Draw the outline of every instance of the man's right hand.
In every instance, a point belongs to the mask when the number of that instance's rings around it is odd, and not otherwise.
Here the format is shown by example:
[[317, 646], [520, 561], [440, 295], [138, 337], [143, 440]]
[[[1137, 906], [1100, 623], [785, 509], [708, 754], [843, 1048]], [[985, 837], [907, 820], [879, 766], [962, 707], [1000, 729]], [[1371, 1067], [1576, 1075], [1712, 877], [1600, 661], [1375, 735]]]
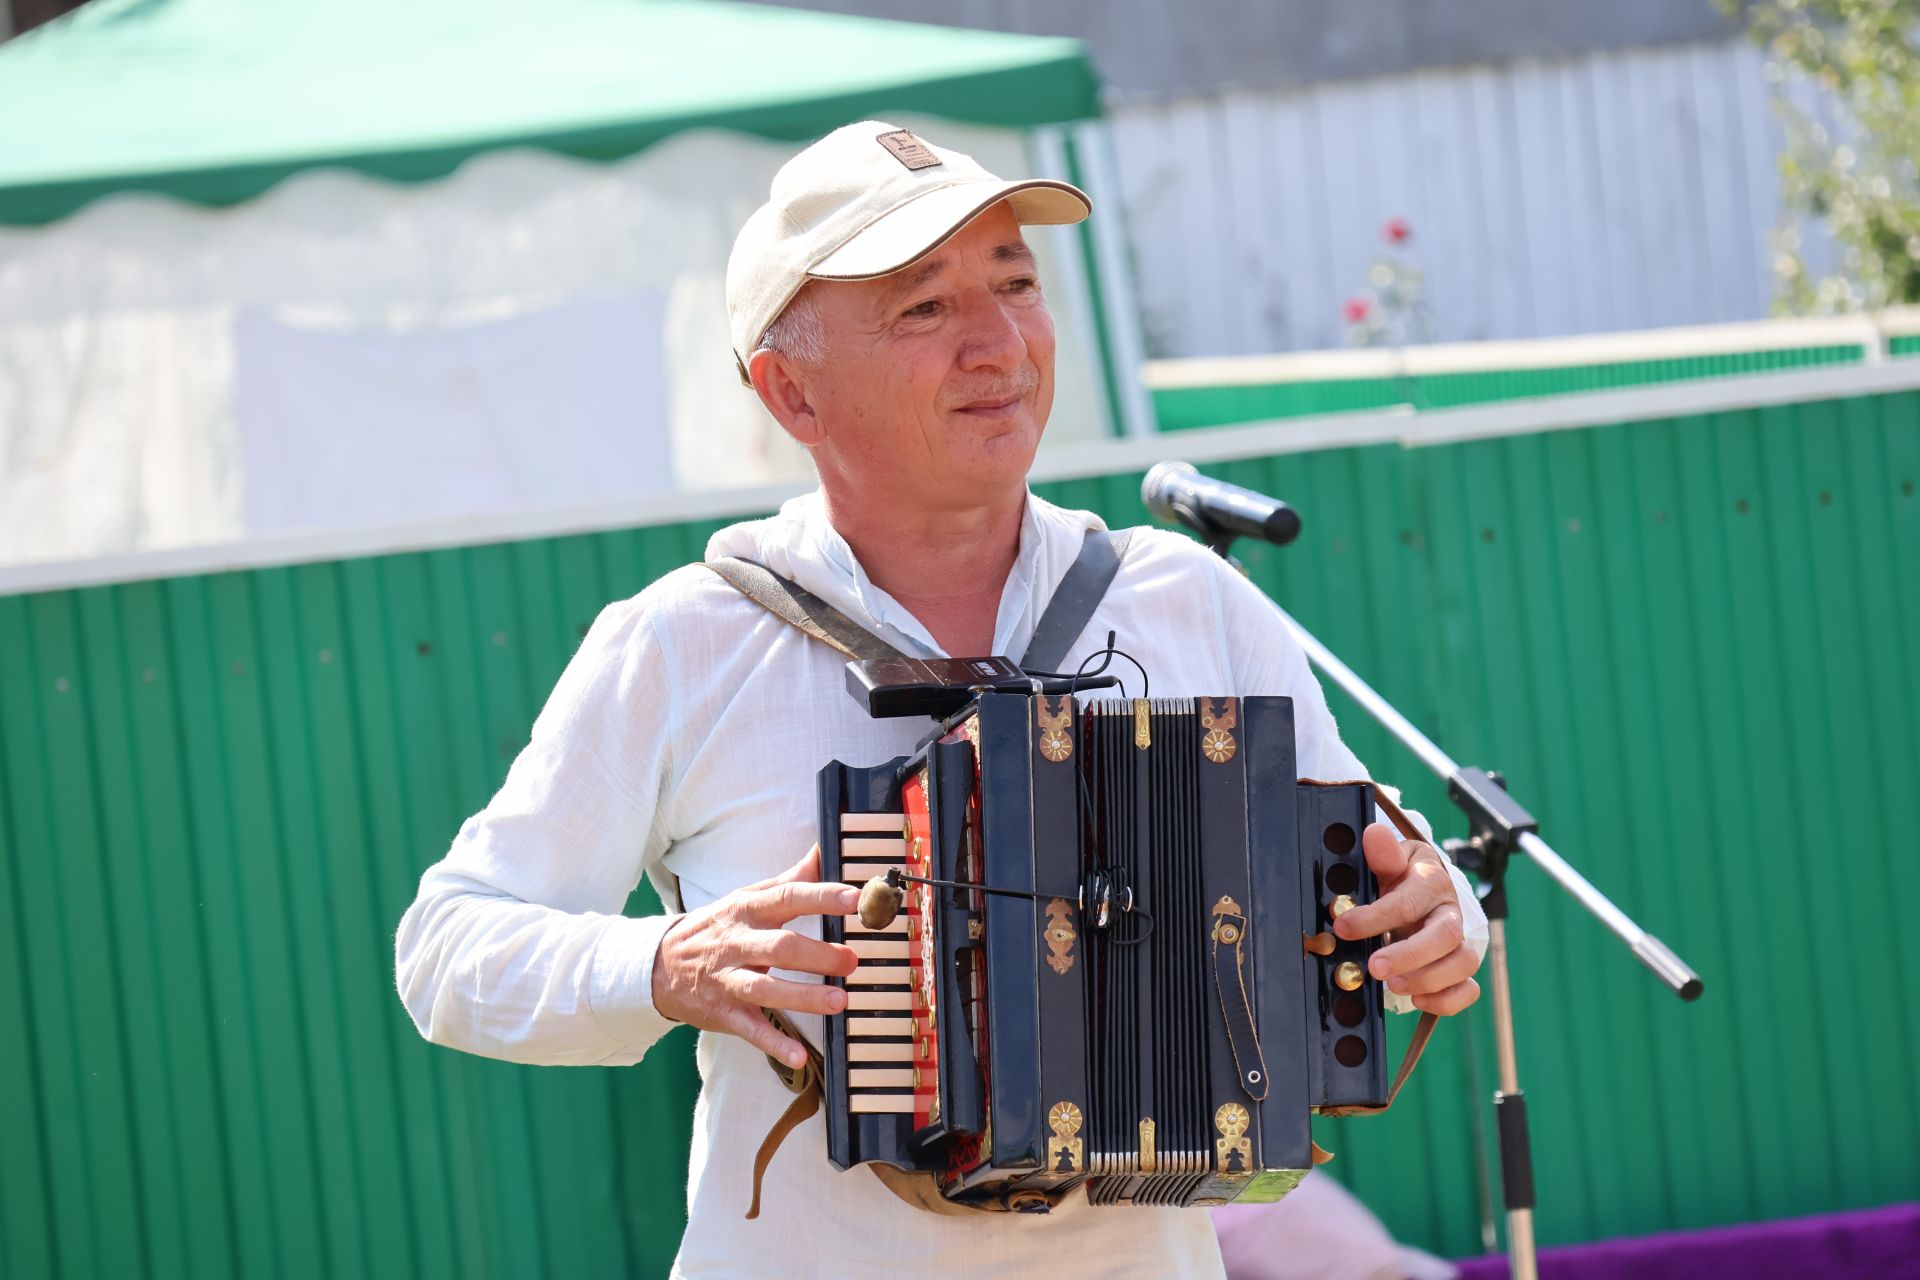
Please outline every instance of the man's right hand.
[[801, 936], [782, 927], [797, 917], [813, 914], [851, 914], [857, 907], [859, 889], [844, 884], [821, 884], [818, 846], [781, 875], [735, 891], [675, 922], [660, 941], [652, 973], [652, 996], [656, 1012], [696, 1027], [738, 1035], [768, 1054], [796, 1068], [806, 1063], [806, 1047], [777, 1030], [763, 1015], [762, 1008], [827, 1015], [842, 1012], [847, 999], [844, 990], [820, 983], [796, 982], [769, 976], [769, 968], [841, 977], [849, 976], [858, 964], [852, 948]]

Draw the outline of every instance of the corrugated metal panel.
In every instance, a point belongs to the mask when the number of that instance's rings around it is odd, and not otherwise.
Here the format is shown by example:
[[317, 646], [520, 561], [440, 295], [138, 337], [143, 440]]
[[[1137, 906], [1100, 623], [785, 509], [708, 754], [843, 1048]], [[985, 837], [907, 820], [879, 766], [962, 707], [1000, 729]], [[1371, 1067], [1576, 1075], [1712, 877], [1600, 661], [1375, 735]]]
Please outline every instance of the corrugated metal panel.
[[1120, 102], [1210, 93], [1226, 89], [1286, 87], [1439, 66], [1510, 61], [1723, 37], [1738, 32], [1738, 23], [1708, 5], [1676, 5], [1667, 0], [1622, 0], [1603, 6], [1538, 4], [1535, 0], [1360, 0], [1335, 6], [1320, 0], [1196, 0], [1177, 9], [1152, 0], [772, 0], [783, 6], [1000, 31], [1076, 36], [1089, 42], [1104, 83]]
[[[1782, 216], [1776, 163], [1781, 142], [1758, 47], [1738, 40], [1385, 76], [1291, 90], [1230, 91], [1114, 110], [1109, 119], [1148, 352], [1157, 358], [1332, 349], [1348, 340], [1342, 303], [1366, 289], [1387, 218], [1409, 218], [1415, 238], [1402, 255], [1424, 270], [1425, 342], [1515, 339], [1761, 319], [1773, 294], [1771, 232]], [[1806, 228], [1810, 269], [1830, 270], [1831, 251], [1817, 225]]]
[[[1157, 388], [1151, 393], [1160, 430], [1171, 431], [1403, 405], [1418, 409], [1438, 408], [1838, 364], [1860, 363], [1864, 353], [1859, 345], [1835, 345], [1540, 368], [1425, 374], [1400, 378], [1331, 379], [1264, 384]], [[1894, 338], [1889, 345], [1897, 352], [1904, 339]]]
[[[390, 935], [421, 871], [502, 776], [546, 691], [597, 608], [700, 552], [710, 522], [0, 599], [0, 1132], [0, 1271], [9, 1274], [656, 1274], [677, 1241], [693, 1081], [684, 1041], [628, 1071], [537, 1070], [477, 1060], [422, 1044], [391, 994]], [[1565, 852], [1707, 976], [1708, 997], [1685, 1008], [1524, 866], [1516, 872], [1515, 975], [1522, 1075], [1532, 1102], [1542, 1237], [1549, 1243], [1911, 1199], [1920, 1183], [1920, 987], [1873, 904], [1920, 901], [1920, 864], [1899, 854], [1899, 803], [1920, 771], [1920, 394], [1901, 394], [1413, 449], [1384, 446], [1229, 463], [1218, 474], [1295, 498], [1307, 517], [1299, 546], [1246, 551], [1252, 573], [1461, 759], [1505, 769]], [[1405, 1239], [1454, 1254], [1478, 1249], [1473, 1130], [1492, 1082], [1485, 1007], [1444, 1033], [1395, 1115], [1322, 1126], [1346, 1176]], [[1342, 719], [1357, 750], [1432, 815], [1447, 812], [1437, 789], [1350, 708]], [[1047, 485], [1049, 497], [1137, 520], [1137, 474]]]
[[[1910, 1081], [1920, 1076], [1920, 989], [1890, 930], [1850, 928], [1852, 885], [1892, 903], [1920, 890], [1920, 866], [1899, 852], [1896, 802], [1920, 773], [1920, 397], [1904, 394], [1407, 450], [1389, 446], [1251, 461], [1209, 471], [1299, 502], [1307, 530], [1294, 548], [1247, 547], [1249, 571], [1459, 759], [1503, 769], [1564, 852], [1706, 976], [1708, 996], [1692, 1007], [1668, 997], [1602, 930], [1524, 865], [1515, 871], [1514, 967], [1522, 1082], [1529, 1087], [1543, 1241], [1573, 1241], [1912, 1199], [1920, 1185], [1920, 1127]], [[1323, 1125], [1339, 1171], [1403, 1237], [1456, 1254], [1478, 1249], [1469, 1107], [1492, 1091], [1493, 1061], [1485, 1007], [1471, 1018], [1478, 1056], [1451, 1026], [1406, 1098], [1407, 1115]], [[1443, 793], [1337, 694], [1335, 710], [1356, 750], [1430, 815], [1451, 815]], [[1134, 476], [1056, 486], [1049, 496], [1133, 515]]]
[[391, 934], [421, 871], [498, 782], [583, 627], [606, 599], [631, 593], [698, 544], [698, 531], [675, 528], [0, 599], [0, 894], [7, 949], [0, 967], [0, 1122], [11, 1137], [0, 1160], [0, 1275], [660, 1274], [678, 1242], [694, 1080], [687, 1042], [669, 1046], [630, 1072], [536, 1071], [440, 1051], [421, 1042], [392, 993]]

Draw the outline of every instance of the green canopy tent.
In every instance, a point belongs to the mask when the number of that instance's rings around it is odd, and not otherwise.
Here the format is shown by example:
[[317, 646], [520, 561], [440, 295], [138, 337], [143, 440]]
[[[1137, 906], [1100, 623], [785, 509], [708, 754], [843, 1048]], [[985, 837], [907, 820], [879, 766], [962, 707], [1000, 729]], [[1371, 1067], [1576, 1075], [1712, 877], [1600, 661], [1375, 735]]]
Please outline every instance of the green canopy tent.
[[618, 160], [692, 125], [732, 128], [780, 140], [805, 140], [861, 117], [901, 111], [1008, 128], [1060, 123], [1098, 116], [1097, 81], [1078, 41], [940, 28], [705, 0], [554, 0], [534, 6], [487, 0], [359, 0], [262, 4], [249, 0], [96, 0], [65, 18], [0, 47], [0, 120], [11, 122], [0, 140], [0, 224], [44, 224], [114, 191], [149, 191], [209, 206], [242, 202], [301, 169], [333, 165], [400, 182], [443, 177], [475, 154], [506, 146], [533, 146], [592, 161]]
[[[0, 321], [0, 368], [31, 368], [54, 344], [46, 326], [91, 323], [90, 359], [118, 361], [109, 378], [81, 368], [40, 368], [31, 389], [114, 384], [127, 396], [121, 419], [151, 412], [138, 367], [171, 346], [167, 371], [251, 316], [319, 311], [336, 330], [416, 324], [479, 312], [493, 317], [640, 278], [615, 262], [631, 248], [606, 220], [599, 241], [536, 205], [550, 184], [589, 191], [596, 173], [630, 178], [622, 189], [592, 188], [602, 205], [647, 205], [654, 221], [629, 225], [656, 259], [681, 264], [671, 279], [654, 263], [646, 280], [675, 325], [709, 328], [706, 295], [716, 293], [725, 240], [794, 146], [863, 116], [920, 124], [998, 168], [1069, 175], [1100, 194], [1098, 81], [1078, 41], [923, 26], [710, 0], [554, 0], [535, 6], [492, 0], [280, 0], [97, 0], [0, 48]], [[1145, 426], [1131, 326], [1112, 323], [1127, 301], [1113, 199], [1089, 228], [1037, 236], [1063, 335], [1063, 402], [1054, 419], [1059, 438]], [[24, 554], [0, 518], [0, 562], [138, 549], [123, 531], [169, 525], [145, 512], [102, 521], [118, 531], [48, 542], [53, 507], [37, 512], [0, 472], [0, 501], [33, 536]], [[496, 239], [472, 231], [454, 259], [452, 217], [418, 212], [461, 191], [480, 191]], [[675, 441], [738, 409], [739, 399], [683, 405], [693, 374], [677, 353], [675, 403]], [[15, 430], [66, 431], [71, 405], [21, 402], [21, 388], [0, 385], [0, 402], [17, 406]], [[161, 313], [194, 318], [200, 329], [147, 335], [115, 357], [109, 320], [150, 328]], [[531, 246], [546, 235], [560, 254], [597, 244], [606, 272], [580, 261], [546, 272]], [[464, 281], [477, 265], [512, 271], [513, 287]], [[211, 421], [226, 409], [198, 402], [178, 408], [182, 422]], [[190, 519], [177, 543], [233, 534]], [[459, 294], [422, 308], [408, 291], [421, 287]], [[664, 344], [678, 353], [706, 342], [670, 330]], [[148, 494], [166, 486], [136, 475], [124, 487]], [[199, 468], [221, 476], [237, 469], [215, 459]], [[501, 210], [513, 199], [526, 206], [517, 222]]]

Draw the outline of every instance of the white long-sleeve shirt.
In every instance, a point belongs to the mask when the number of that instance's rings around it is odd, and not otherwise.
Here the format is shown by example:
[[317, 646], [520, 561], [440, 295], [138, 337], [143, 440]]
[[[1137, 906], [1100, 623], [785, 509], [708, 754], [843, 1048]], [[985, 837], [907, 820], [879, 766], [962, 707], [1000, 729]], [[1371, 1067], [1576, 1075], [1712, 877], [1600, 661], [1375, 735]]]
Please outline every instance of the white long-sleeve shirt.
[[[791, 866], [816, 839], [816, 771], [831, 760], [870, 765], [911, 750], [927, 726], [919, 720], [872, 720], [844, 690], [843, 657], [771, 616], [701, 566], [686, 566], [603, 611], [557, 684], [499, 793], [462, 827], [445, 858], [427, 870], [396, 937], [399, 995], [428, 1040], [491, 1057], [543, 1065], [632, 1065], [674, 1024], [651, 1006], [653, 957], [673, 916], [632, 919], [618, 914], [644, 874], [667, 900], [694, 909]], [[823, 1120], [817, 1115], [789, 1136], [768, 1168], [759, 1219], [745, 1221], [754, 1152], [790, 1099], [759, 1052], [735, 1036], [701, 1034], [686, 1229], [674, 1275], [759, 1277], [787, 1274], [1056, 1277], [1086, 1268], [1105, 1276], [1219, 1276], [1222, 1263], [1207, 1214], [1178, 1209], [1092, 1208], [1076, 1196], [1048, 1215], [937, 1215], [905, 1206], [864, 1169], [839, 1172], [826, 1161]], [[1196, 544], [1166, 532], [1139, 530], [1105, 599], [1063, 665], [1070, 671], [1112, 631], [1149, 672], [1154, 696], [1286, 694], [1294, 699], [1300, 776], [1352, 780], [1368, 775], [1343, 743], [1304, 657], [1261, 592]], [[791, 501], [774, 518], [725, 528], [709, 542], [708, 557], [747, 556], [788, 577], [909, 654], [941, 653], [925, 627], [868, 579], [814, 494]], [[1017, 561], [1004, 587], [993, 652], [1018, 656], [1096, 517], [1029, 498]], [[1463, 878], [1453, 871], [1470, 940], [1485, 948], [1485, 920]], [[799, 1016], [800, 1031], [819, 1044], [820, 1019]], [[818, 937], [817, 916], [793, 924]]]

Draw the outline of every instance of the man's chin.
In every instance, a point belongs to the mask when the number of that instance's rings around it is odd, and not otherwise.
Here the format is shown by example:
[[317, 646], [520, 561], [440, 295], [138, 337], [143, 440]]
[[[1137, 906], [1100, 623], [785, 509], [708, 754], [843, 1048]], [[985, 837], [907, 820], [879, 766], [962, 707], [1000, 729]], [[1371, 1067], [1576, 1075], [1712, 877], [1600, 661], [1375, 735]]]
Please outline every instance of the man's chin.
[[1044, 429], [1037, 419], [1030, 405], [1018, 404], [1005, 410], [983, 411], [955, 410], [947, 416], [956, 438], [995, 441], [1011, 437], [1024, 437], [1037, 442]]

